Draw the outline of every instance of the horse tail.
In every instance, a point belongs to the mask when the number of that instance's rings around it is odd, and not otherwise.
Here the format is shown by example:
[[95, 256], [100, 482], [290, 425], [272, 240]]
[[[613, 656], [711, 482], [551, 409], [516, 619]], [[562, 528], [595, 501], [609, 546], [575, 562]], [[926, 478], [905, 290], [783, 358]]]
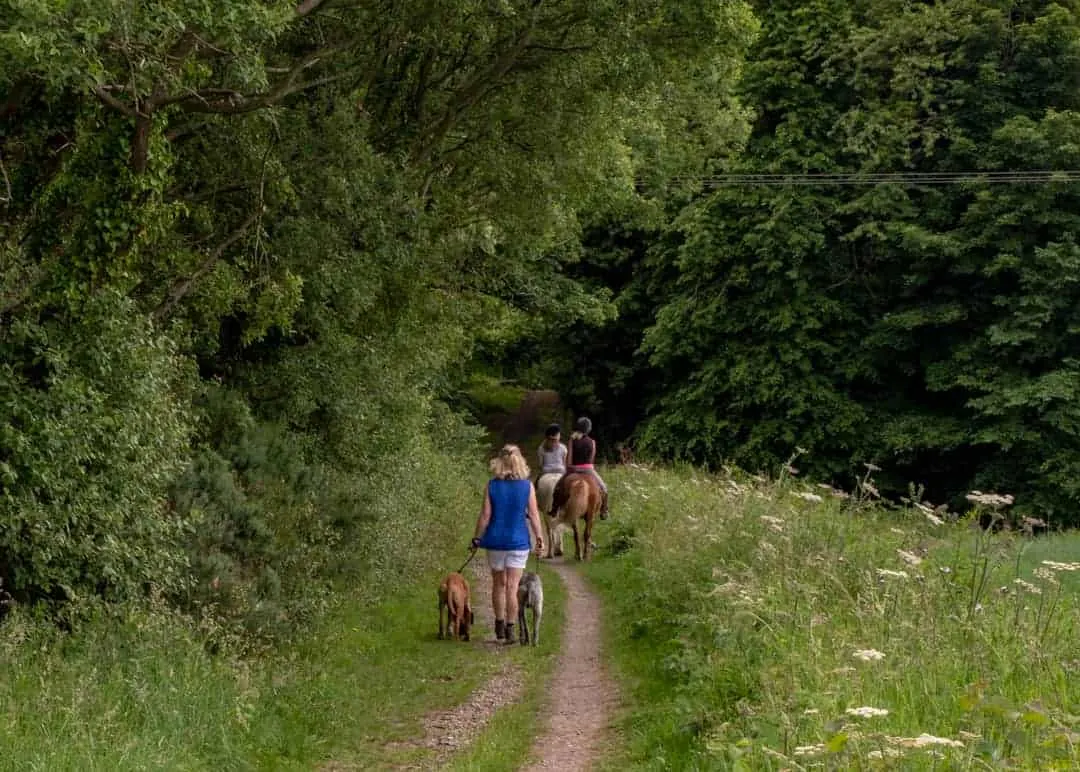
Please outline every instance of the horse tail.
[[568, 482], [566, 510], [571, 513], [575, 519], [585, 516], [589, 509], [590, 498], [589, 495], [589, 486], [587, 481], [581, 477], [576, 477]]

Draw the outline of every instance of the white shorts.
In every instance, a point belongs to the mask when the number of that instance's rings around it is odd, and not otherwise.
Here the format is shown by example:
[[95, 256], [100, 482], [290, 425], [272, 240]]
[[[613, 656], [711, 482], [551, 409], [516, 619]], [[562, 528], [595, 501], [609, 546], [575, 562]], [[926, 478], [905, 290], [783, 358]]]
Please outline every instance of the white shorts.
[[523, 569], [526, 567], [529, 555], [529, 550], [495, 550], [487, 549], [487, 557], [490, 568], [494, 571], [503, 571], [508, 568], [517, 569]]

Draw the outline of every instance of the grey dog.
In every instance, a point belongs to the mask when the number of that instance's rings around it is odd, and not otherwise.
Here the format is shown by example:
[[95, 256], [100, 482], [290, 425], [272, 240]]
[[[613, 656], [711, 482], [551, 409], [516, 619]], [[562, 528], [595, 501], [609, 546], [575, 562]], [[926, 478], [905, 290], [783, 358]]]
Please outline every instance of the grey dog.
[[544, 599], [542, 583], [539, 575], [533, 572], [525, 572], [521, 578], [518, 589], [518, 604], [519, 640], [522, 645], [527, 645], [530, 641], [529, 630], [526, 618], [526, 609], [532, 608], [533, 626], [531, 641], [532, 645], [537, 645], [539, 640], [539, 629], [543, 611], [543, 603]]

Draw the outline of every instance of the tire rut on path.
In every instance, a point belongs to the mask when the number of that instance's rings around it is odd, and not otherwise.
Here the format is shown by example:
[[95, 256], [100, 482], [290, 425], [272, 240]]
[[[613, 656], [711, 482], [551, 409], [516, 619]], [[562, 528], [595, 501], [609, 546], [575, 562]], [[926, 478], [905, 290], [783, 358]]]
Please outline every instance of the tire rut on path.
[[566, 625], [563, 634], [559, 657], [548, 686], [548, 703], [544, 709], [549, 721], [545, 731], [535, 739], [529, 762], [522, 771], [557, 770], [564, 772], [587, 770], [604, 754], [604, 739], [618, 700], [618, 693], [614, 683], [608, 676], [602, 657], [601, 616], [600, 601], [589, 589], [580, 574], [569, 564], [558, 559], [545, 562], [563, 581], [567, 589]]
[[[498, 671], [471, 693], [466, 701], [454, 707], [429, 713], [423, 720], [423, 736], [417, 740], [407, 742], [399, 745], [428, 748], [434, 752], [434, 757], [412, 764], [397, 766], [397, 770], [432, 770], [444, 767], [453, 755], [474, 742], [499, 709], [519, 701], [524, 693], [525, 683], [519, 670], [512, 662], [506, 661]], [[471, 593], [471, 603], [477, 623], [473, 628], [473, 640], [479, 642], [482, 648], [498, 655], [507, 648], [495, 642], [491, 632], [493, 628], [490, 579], [481, 552], [464, 572], [469, 582]], [[451, 643], [447, 645], [469, 645]]]

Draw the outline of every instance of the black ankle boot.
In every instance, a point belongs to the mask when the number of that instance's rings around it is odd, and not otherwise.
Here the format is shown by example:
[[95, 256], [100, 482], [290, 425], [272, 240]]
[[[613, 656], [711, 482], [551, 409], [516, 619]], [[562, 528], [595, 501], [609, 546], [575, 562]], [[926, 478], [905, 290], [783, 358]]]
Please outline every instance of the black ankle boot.
[[503, 620], [495, 620], [495, 631], [496, 639], [499, 641], [503, 640], [506, 635], [506, 626]]
[[514, 623], [506, 622], [504, 629], [504, 642], [507, 644], [514, 644]]

